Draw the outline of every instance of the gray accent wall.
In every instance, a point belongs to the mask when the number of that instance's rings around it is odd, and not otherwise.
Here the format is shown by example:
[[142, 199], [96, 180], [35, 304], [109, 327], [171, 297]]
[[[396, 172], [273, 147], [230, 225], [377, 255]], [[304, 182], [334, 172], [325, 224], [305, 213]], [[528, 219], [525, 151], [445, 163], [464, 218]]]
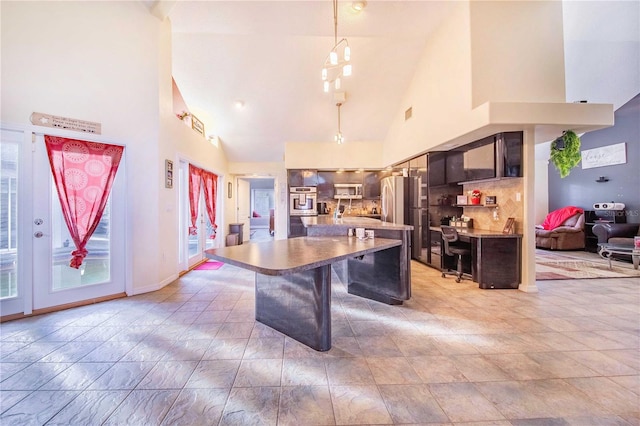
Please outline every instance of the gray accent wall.
[[[620, 202], [626, 205], [627, 222], [634, 223], [640, 223], [640, 93], [615, 112], [615, 123], [613, 127], [587, 133], [581, 136], [581, 150], [597, 148], [620, 143], [626, 143], [626, 164], [616, 165], [592, 168], [583, 170], [580, 164], [570, 172], [569, 176], [561, 178], [551, 161], [549, 165], [548, 177], [549, 191], [549, 212], [571, 204], [591, 211], [595, 202]], [[601, 176], [607, 178], [609, 182], [599, 183], [595, 181]]]

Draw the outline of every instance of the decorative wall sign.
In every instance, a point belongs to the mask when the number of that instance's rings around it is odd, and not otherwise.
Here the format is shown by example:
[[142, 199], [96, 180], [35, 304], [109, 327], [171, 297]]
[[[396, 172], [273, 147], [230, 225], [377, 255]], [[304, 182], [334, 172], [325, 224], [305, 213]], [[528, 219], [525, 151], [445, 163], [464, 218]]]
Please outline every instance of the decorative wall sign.
[[511, 217], [509, 218], [508, 218], [503, 229], [502, 233], [505, 234], [514, 234], [515, 232], [515, 218]]
[[485, 205], [495, 205], [497, 204], [497, 200], [496, 196], [485, 196]]
[[165, 160], [165, 188], [167, 188], [171, 189], [173, 186], [173, 162], [170, 160]]
[[54, 128], [78, 131], [86, 133], [97, 134], [101, 134], [101, 123], [92, 122], [88, 121], [65, 117], [56, 116], [48, 114], [33, 112], [30, 117], [31, 123], [35, 125]]
[[191, 119], [192, 129], [204, 136], [205, 132], [204, 125], [198, 118], [193, 115], [191, 115]]
[[626, 143], [620, 143], [618, 144], [610, 145], [583, 151], [581, 153], [581, 157], [582, 169], [586, 169], [626, 163]]

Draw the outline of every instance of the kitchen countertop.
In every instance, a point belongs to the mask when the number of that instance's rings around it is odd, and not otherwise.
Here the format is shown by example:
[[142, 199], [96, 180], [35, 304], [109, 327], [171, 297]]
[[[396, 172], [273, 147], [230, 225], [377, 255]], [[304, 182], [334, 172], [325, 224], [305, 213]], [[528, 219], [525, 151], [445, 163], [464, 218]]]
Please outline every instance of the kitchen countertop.
[[329, 264], [351, 257], [355, 257], [401, 245], [402, 241], [393, 239], [379, 238], [361, 240], [355, 237], [339, 236], [319, 236], [315, 237], [301, 237], [257, 243], [252, 243], [206, 250], [204, 255], [208, 258], [217, 260], [254, 271], [266, 275], [277, 276], [300, 272]]
[[395, 230], [412, 230], [414, 226], [391, 223], [368, 217], [348, 216], [337, 219], [330, 215], [321, 215], [317, 216], [302, 217], [302, 223], [306, 228], [315, 227], [326, 227], [328, 226], [347, 229], [352, 228], [361, 227], [374, 230], [378, 229]]

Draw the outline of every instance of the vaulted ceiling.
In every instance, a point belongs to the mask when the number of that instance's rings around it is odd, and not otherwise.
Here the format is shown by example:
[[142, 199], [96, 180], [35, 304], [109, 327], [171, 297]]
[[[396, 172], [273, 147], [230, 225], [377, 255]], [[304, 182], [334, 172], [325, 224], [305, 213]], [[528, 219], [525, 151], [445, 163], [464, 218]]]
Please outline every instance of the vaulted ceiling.
[[[172, 25], [173, 76], [189, 109], [204, 123], [207, 135], [218, 135], [230, 162], [283, 161], [285, 142], [324, 142], [332, 140], [337, 130], [337, 107], [332, 93], [323, 93], [321, 71], [324, 60], [334, 43], [334, 21], [332, 1], [175, 1], [163, 2]], [[384, 140], [393, 117], [401, 111], [400, 101], [409, 84], [428, 37], [455, 5], [455, 1], [396, 1], [370, 0], [361, 12], [354, 11], [351, 1], [339, 1], [337, 39], [347, 37], [352, 50], [353, 75], [342, 80], [346, 101], [341, 109], [341, 129], [347, 141], [379, 141]], [[638, 2], [565, 2], [565, 48], [580, 51], [590, 41], [632, 42], [638, 45], [638, 24], [633, 24]], [[608, 70], [594, 70], [581, 66], [582, 56], [572, 58], [568, 52], [567, 75], [573, 82], [567, 85], [567, 102], [583, 99], [620, 105], [637, 94], [625, 87], [620, 94], [608, 87], [594, 87], [592, 80]], [[233, 104], [239, 100], [245, 104], [241, 110]], [[148, 1], [148, 6], [157, 8], [160, 3]], [[611, 3], [619, 3], [625, 7], [612, 8]], [[620, 24], [620, 16], [626, 17], [624, 26]], [[638, 88], [637, 77], [631, 84]], [[608, 68], [617, 68], [613, 62]]]

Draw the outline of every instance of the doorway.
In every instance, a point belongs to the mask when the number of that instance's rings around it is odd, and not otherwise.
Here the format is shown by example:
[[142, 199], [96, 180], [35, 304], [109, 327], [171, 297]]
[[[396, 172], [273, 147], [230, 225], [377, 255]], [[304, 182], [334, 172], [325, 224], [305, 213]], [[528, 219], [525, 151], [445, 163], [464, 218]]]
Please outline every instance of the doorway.
[[[1, 217], [0, 257], [2, 268], [0, 272], [0, 307], [3, 316], [15, 314], [30, 314], [35, 311], [124, 293], [126, 286], [126, 246], [125, 161], [122, 157], [103, 216], [86, 247], [88, 253], [79, 268], [70, 267], [71, 253], [75, 248], [66, 224], [54, 182], [44, 141], [44, 133], [34, 133], [20, 129], [2, 128], [0, 153], [2, 158], [0, 211]], [[79, 135], [51, 130], [47, 134], [77, 139]], [[80, 136], [84, 140], [108, 144], [105, 140]]]
[[[190, 233], [189, 230], [192, 226], [189, 193], [189, 162], [186, 160], [179, 160], [178, 182], [180, 206], [179, 213], [179, 256], [182, 271], [187, 271], [201, 262], [206, 259], [205, 251], [212, 248], [219, 247], [220, 243], [219, 240], [224, 238], [224, 234], [220, 228], [216, 229], [212, 223], [206, 209], [205, 198], [203, 187], [199, 192], [197, 199], [197, 217], [195, 225], [195, 233]], [[220, 190], [216, 190], [215, 196], [216, 202], [216, 211], [221, 204]], [[217, 188], [221, 188], [220, 183], [223, 180], [218, 176], [217, 181], [218, 183]], [[216, 217], [220, 217], [219, 210]]]
[[275, 180], [269, 177], [238, 178], [238, 222], [244, 221], [244, 229], [248, 229], [249, 233], [245, 232], [245, 241], [253, 242], [272, 241], [275, 234], [274, 223], [275, 225], [275, 189], [274, 191]]

